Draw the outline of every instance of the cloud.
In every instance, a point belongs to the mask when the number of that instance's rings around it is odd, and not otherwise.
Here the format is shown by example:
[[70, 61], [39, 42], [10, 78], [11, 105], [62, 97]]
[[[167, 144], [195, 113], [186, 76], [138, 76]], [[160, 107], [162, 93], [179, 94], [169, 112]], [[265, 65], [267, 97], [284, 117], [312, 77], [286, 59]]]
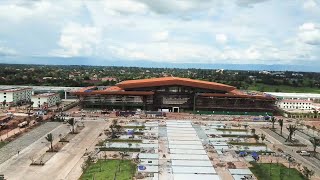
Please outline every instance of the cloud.
[[317, 8], [318, 6], [316, 2], [317, 1], [311, 0], [305, 0], [303, 4], [303, 8], [306, 10], [312, 10]]
[[3, 56], [9, 56], [16, 55], [17, 54], [15, 50], [5, 47], [1, 47], [0, 45], [0, 57]]
[[248, 7], [252, 7], [252, 5], [259, 3], [265, 2], [269, 0], [237, 0], [237, 4], [240, 6]]
[[320, 45], [320, 28], [315, 25], [314, 23], [305, 23], [299, 27], [299, 29], [298, 36], [301, 41], [308, 44], [313, 45]]
[[[76, 56], [97, 57], [101, 59], [129, 59], [135, 61], [143, 60], [163, 62], [175, 62], [188, 63], [192, 62], [213, 63], [250, 63], [255, 64], [260, 63], [264, 64], [299, 63], [307, 61], [314, 62], [320, 58], [319, 41], [319, 27], [320, 21], [319, 4], [316, 0], [292, 1], [289, 7], [286, 1], [266, 0], [235, 0], [231, 1], [211, 0], [181, 0], [177, 1], [167, 0], [120, 0], [76, 1], [62, 1], [38, 0], [34, 1], [20, 0], [0, 2], [0, 20], [2, 24], [0, 31], [0, 41], [4, 42], [0, 46], [13, 48], [16, 54], [47, 56]], [[267, 16], [262, 12], [273, 12]], [[311, 22], [304, 24], [300, 22]]]
[[216, 34], [216, 36], [215, 37], [217, 42], [222, 44], [226, 43], [228, 39], [226, 35], [224, 34]]
[[170, 13], [177, 14], [182, 14], [187, 13], [198, 12], [202, 10], [205, 10], [213, 8], [217, 8], [217, 4], [221, 3], [217, 0], [181, 0], [177, 1], [169, 0], [160, 0], [162, 1], [154, 0], [136, 0], [136, 2], [144, 3], [146, 5], [150, 8], [150, 10], [156, 13], [163, 14], [172, 14]]
[[90, 56], [95, 55], [97, 46], [99, 43], [101, 39], [101, 30], [98, 28], [92, 26], [84, 25], [74, 23], [70, 23], [72, 24], [69, 24], [62, 30], [58, 44], [62, 48], [54, 51], [53, 54], [61, 56]]
[[166, 41], [167, 40], [169, 36], [169, 32], [167, 31], [160, 31], [162, 32], [157, 32], [152, 34], [152, 39], [155, 41]]

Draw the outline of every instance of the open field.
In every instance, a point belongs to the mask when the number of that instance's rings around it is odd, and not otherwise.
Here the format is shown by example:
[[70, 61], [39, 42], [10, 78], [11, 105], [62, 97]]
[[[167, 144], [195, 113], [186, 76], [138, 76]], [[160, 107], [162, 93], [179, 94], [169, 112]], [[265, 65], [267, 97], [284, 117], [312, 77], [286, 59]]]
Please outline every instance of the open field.
[[281, 164], [277, 165], [278, 164], [262, 163], [252, 163], [253, 167], [250, 167], [250, 169], [259, 180], [304, 180], [306, 179], [300, 172], [293, 168], [290, 168], [290, 169]]
[[[113, 180], [116, 174], [116, 179], [119, 180], [131, 180], [135, 171], [136, 165], [134, 164], [129, 160], [106, 160], [108, 161], [103, 160], [99, 160], [99, 161], [89, 167], [88, 168], [81, 177], [80, 179], [83, 180], [99, 179], [108, 180]], [[120, 165], [120, 171], [117, 170]]]
[[320, 89], [319, 88], [301, 87], [294, 87], [282, 85], [271, 85], [261, 84], [257, 83], [257, 84], [249, 86], [248, 89], [249, 90], [261, 91], [266, 92], [278, 92], [295, 93], [320, 93]]

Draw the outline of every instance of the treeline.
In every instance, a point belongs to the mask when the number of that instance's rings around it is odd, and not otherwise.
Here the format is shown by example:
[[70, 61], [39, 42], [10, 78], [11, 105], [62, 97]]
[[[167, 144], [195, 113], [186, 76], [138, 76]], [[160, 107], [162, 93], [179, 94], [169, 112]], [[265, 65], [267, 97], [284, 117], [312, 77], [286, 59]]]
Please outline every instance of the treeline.
[[[0, 85], [30, 85], [53, 86], [80, 86], [103, 85], [107, 86], [116, 84], [118, 82], [126, 80], [170, 76], [182, 77], [196, 79], [222, 83], [231, 85], [241, 89], [248, 89], [249, 86], [254, 86], [255, 84], [272, 85], [282, 85], [294, 87], [299, 87], [320, 88], [320, 73], [308, 72], [298, 72], [284, 71], [286, 72], [248, 71], [222, 70], [202, 69], [189, 69], [167, 68], [151, 68], [129, 67], [114, 67], [92, 66], [57, 66], [35, 65], [18, 65], [2, 64], [0, 67]], [[110, 78], [110, 80], [102, 81], [102, 78]]]

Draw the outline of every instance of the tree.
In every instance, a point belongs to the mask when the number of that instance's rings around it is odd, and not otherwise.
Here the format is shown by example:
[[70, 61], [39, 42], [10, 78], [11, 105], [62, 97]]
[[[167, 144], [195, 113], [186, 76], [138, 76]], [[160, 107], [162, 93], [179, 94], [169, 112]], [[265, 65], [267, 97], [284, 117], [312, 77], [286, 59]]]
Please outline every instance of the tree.
[[255, 134], [256, 130], [255, 129], [251, 129], [251, 133], [254, 134]]
[[316, 154], [316, 150], [317, 146], [320, 146], [320, 139], [316, 137], [313, 137], [308, 140], [312, 143], [314, 149], [313, 150], [315, 156]]
[[72, 132], [74, 135], [75, 131], [75, 124], [76, 122], [74, 118], [70, 118], [68, 121], [68, 125], [69, 123], [72, 127]]
[[259, 135], [255, 134], [254, 134], [253, 138], [254, 138], [257, 143], [260, 138]]
[[246, 130], [247, 130], [248, 124], [245, 124], [243, 125]]
[[315, 118], [318, 118], [318, 114], [319, 114], [318, 110], [314, 108], [313, 111], [313, 112], [315, 116]]
[[5, 109], [6, 104], [6, 100], [3, 100], [2, 104]]
[[280, 128], [280, 132], [282, 136], [283, 123], [283, 119], [279, 119], [278, 121]]
[[59, 101], [57, 102], [56, 103], [57, 109], [60, 109], [61, 102]]
[[260, 137], [262, 142], [265, 140], [266, 136], [265, 134], [261, 134]]
[[54, 138], [52, 134], [53, 133], [51, 133], [47, 134], [48, 135], [44, 138], [49, 142], [50, 142], [50, 151], [54, 152], [53, 151], [53, 142]]
[[292, 142], [292, 137], [294, 133], [297, 129], [295, 125], [289, 125], [289, 127], [287, 127], [287, 129], [289, 132], [288, 138], [287, 138], [285, 142], [290, 141], [288, 142]]
[[116, 138], [117, 132], [118, 134], [121, 130], [121, 126], [119, 125], [117, 120], [115, 118], [112, 122], [112, 123], [109, 128], [111, 129], [111, 136], [112, 140], [114, 138]]
[[273, 116], [271, 119], [272, 125], [272, 129], [274, 129], [274, 125], [276, 121], [275, 117]]
[[309, 170], [308, 168], [304, 166], [303, 169], [302, 173], [303, 173], [304, 176], [308, 179], [312, 178], [310, 177], [314, 175], [314, 171], [313, 170]]

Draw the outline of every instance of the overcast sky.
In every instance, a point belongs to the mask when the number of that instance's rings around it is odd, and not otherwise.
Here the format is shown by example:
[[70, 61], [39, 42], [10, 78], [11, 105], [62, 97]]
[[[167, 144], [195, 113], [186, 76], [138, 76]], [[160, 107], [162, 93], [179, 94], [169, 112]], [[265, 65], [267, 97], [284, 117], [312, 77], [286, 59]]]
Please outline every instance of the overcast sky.
[[139, 61], [144, 60], [162, 62], [193, 63], [226, 63], [279, 64], [320, 64], [320, 0], [314, 0], [86, 0], [0, 0], [0, 62], [2, 56], [24, 57], [29, 56], [54, 57], [85, 57]]

